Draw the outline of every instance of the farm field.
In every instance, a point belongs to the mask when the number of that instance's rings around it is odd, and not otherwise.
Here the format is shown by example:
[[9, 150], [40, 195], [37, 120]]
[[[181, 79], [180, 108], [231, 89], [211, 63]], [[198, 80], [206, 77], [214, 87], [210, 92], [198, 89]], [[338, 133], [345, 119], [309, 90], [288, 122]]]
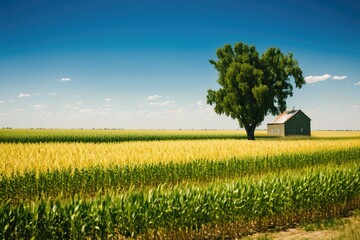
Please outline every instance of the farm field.
[[267, 137], [265, 131], [256, 131], [257, 141], [247, 141], [244, 131], [186, 130], [171, 131], [161, 130], [52, 130], [2, 129], [0, 135], [0, 239], [15, 239], [33, 237], [39, 239], [112, 239], [126, 238], [145, 239], [176, 239], [239, 238], [253, 233], [286, 229], [302, 223], [343, 216], [360, 207], [360, 131], [313, 131], [312, 137], [276, 138]]
[[[63, 129], [0, 129], [0, 142], [13, 143], [28, 143], [51, 142], [91, 142], [95, 143], [106, 142], [146, 141], [173, 140], [184, 140], [227, 139], [246, 139], [246, 132], [242, 130], [91, 130], [87, 129], [83, 130]], [[312, 139], [325, 138], [345, 138], [360, 137], [360, 131], [312, 131]], [[256, 130], [256, 137], [262, 139], [266, 139], [268, 138], [266, 130]]]
[[297, 228], [289, 229], [285, 231], [278, 232], [258, 233], [242, 239], [246, 240], [265, 239], [270, 240], [274, 239], [279, 240], [305, 240], [309, 239], [316, 240], [331, 240], [356, 239], [360, 239], [360, 231], [359, 227], [360, 221], [360, 211], [354, 211], [350, 217], [343, 218], [337, 219], [329, 219], [321, 221], [315, 223], [311, 223], [302, 225]]
[[[60, 130], [54, 129], [50, 130], [44, 129], [0, 129], [0, 142], [30, 143], [45, 142], [92, 142], [96, 143], [103, 142], [113, 142], [136, 141], [176, 140], [193, 140], [197, 139], [201, 140], [208, 139], [245, 139], [246, 135], [245, 131], [217, 130], [196, 130], [198, 131], [190, 130], [88, 130], [90, 129], [82, 130], [66, 130], [62, 129]], [[266, 137], [266, 131], [258, 131], [259, 136]]]

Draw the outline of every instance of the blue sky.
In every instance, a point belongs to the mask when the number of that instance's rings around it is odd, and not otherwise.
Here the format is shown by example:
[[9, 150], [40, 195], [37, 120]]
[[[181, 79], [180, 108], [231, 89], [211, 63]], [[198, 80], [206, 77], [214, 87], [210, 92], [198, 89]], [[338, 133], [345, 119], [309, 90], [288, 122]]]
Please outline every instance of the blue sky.
[[[216, 115], [211, 106], [206, 105], [206, 94], [208, 89], [218, 89], [217, 72], [207, 60], [216, 58], [216, 49], [227, 43], [233, 44], [240, 41], [255, 46], [260, 53], [271, 47], [278, 47], [285, 53], [293, 53], [299, 64], [308, 83], [302, 89], [294, 91], [294, 96], [288, 100], [288, 108], [301, 108], [312, 120], [312, 129], [360, 129], [360, 3], [356, 1], [296, 1], [228, 1], [140, 1], [34, 1], [1, 0], [0, 5], [0, 127], [27, 128], [31, 127], [58, 128], [116, 128], [137, 129], [149, 128], [164, 129], [239, 129], [237, 122], [227, 117]], [[268, 116], [260, 128], [264, 128], [274, 117]]]

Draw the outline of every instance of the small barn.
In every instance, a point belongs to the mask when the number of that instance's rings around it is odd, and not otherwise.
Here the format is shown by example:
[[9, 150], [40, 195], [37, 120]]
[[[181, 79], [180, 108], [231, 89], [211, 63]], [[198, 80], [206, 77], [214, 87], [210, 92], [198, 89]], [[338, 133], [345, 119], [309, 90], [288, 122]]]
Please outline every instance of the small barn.
[[310, 125], [311, 119], [305, 114], [300, 110], [292, 110], [290, 111], [286, 111], [281, 114], [275, 118], [273, 122], [267, 124], [267, 131], [268, 135], [273, 136], [284, 136], [282, 137], [293, 135], [300, 135], [311, 136], [311, 127]]

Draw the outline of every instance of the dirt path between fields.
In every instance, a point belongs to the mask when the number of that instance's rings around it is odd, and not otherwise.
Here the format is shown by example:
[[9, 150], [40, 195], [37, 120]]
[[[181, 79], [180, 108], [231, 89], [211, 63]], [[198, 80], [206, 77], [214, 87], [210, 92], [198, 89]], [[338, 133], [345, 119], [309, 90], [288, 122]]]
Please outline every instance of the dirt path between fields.
[[360, 216], [355, 216], [344, 219], [344, 224], [336, 225], [328, 229], [320, 230], [307, 231], [303, 228], [289, 229], [285, 231], [273, 233], [258, 233], [248, 237], [242, 238], [242, 240], [251, 240], [255, 239], [262, 240], [302, 240], [309, 239], [313, 240], [328, 239], [336, 240], [345, 239], [360, 239]]

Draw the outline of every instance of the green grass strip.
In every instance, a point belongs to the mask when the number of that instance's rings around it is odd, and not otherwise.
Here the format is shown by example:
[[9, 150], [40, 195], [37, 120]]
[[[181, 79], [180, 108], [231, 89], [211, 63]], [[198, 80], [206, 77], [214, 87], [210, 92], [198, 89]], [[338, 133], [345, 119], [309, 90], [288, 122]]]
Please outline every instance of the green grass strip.
[[195, 140], [218, 139], [246, 139], [246, 135], [239, 131], [186, 131], [144, 130], [46, 130], [22, 129], [8, 130], [0, 129], [0, 143], [35, 143], [72, 142], [95, 143], [117, 142], [138, 141], [150, 141], [173, 140]]

